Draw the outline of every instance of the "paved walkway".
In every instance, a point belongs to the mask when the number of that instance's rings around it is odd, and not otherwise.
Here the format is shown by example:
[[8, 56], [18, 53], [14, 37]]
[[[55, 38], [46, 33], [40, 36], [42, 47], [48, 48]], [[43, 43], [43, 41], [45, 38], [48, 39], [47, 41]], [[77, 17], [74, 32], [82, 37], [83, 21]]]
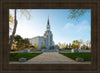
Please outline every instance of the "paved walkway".
[[56, 52], [44, 52], [44, 53], [35, 57], [31, 59], [26, 62], [12, 62], [9, 64], [89, 64], [89, 62], [82, 62], [84, 63], [80, 62], [77, 62], [71, 59], [60, 54]]
[[32, 62], [38, 64], [38, 63], [41, 64], [50, 64], [54, 63], [55, 65], [55, 63], [60, 64], [64, 63], [65, 65], [65, 63], [69, 64], [73, 64], [74, 63], [75, 65], [76, 62], [75, 61], [70, 59], [70, 58], [64, 56], [56, 52], [46, 52], [38, 56], [27, 61], [27, 62], [32, 63]]

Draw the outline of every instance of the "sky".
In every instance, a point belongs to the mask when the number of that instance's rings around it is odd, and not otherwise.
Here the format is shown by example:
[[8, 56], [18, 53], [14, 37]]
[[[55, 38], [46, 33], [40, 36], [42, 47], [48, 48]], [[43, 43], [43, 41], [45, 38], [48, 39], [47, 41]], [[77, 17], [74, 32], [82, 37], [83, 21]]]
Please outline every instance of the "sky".
[[[17, 19], [18, 23], [16, 31], [16, 35], [17, 34], [23, 37], [24, 38], [32, 38], [38, 36], [43, 36], [46, 30], [47, 23], [48, 17], [49, 15], [50, 29], [52, 31], [53, 35], [53, 39], [55, 43], [56, 44], [60, 42], [61, 43], [72, 43], [73, 40], [78, 40], [82, 39], [84, 42], [88, 40], [91, 40], [91, 10], [89, 9], [87, 9], [87, 12], [77, 20], [75, 19], [70, 19], [68, 18], [69, 12], [70, 9], [30, 9], [30, 10], [28, 9], [29, 12], [31, 16], [30, 15], [30, 19], [26, 19], [28, 18], [26, 17], [23, 15], [22, 15], [20, 10], [18, 8], [17, 11]], [[9, 12], [10, 13], [14, 16], [14, 10], [12, 9], [10, 9]]]

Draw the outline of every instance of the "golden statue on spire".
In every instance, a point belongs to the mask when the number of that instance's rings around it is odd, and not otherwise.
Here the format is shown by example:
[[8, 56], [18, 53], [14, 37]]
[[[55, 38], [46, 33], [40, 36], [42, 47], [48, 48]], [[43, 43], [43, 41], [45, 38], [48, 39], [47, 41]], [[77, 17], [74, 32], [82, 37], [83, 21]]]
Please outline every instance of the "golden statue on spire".
[[49, 20], [49, 15], [48, 18]]

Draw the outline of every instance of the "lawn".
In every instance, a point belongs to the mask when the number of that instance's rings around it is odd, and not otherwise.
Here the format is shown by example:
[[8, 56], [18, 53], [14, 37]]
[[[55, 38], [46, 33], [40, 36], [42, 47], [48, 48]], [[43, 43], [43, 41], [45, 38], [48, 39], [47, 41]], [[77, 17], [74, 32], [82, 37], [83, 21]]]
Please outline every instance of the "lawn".
[[12, 61], [18, 61], [20, 57], [21, 58], [26, 58], [28, 60], [32, 58], [41, 54], [42, 53], [10, 53], [10, 55], [9, 60]]
[[80, 57], [84, 59], [84, 61], [91, 61], [91, 53], [59, 53], [70, 58], [75, 60], [77, 57]]

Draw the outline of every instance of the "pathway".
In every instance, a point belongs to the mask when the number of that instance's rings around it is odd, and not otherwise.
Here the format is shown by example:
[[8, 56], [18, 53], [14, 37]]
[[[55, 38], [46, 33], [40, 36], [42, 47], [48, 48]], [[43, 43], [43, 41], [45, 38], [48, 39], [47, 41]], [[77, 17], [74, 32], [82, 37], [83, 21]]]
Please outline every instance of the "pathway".
[[[44, 53], [35, 57], [31, 59], [26, 62], [19, 62], [19, 63], [20, 64], [90, 64], [88, 62], [84, 63], [86, 62], [82, 63], [83, 62], [77, 62], [69, 58], [62, 55], [57, 52], [44, 52]], [[18, 63], [17, 61], [16, 64], [18, 64]], [[12, 65], [13, 63], [14, 62], [11, 63]], [[14, 64], [15, 64], [15, 63], [14, 63]]]

